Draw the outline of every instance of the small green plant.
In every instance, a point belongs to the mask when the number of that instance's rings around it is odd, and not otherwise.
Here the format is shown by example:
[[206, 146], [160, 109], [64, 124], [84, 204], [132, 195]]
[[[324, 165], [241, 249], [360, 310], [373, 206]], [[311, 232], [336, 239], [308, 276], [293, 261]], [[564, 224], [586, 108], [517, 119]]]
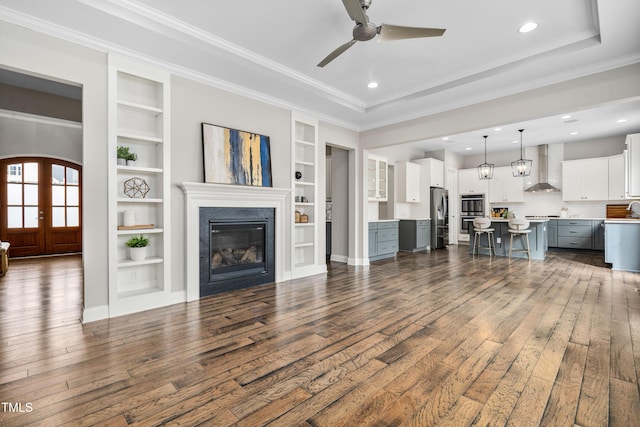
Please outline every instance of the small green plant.
[[129, 151], [129, 147], [125, 146], [118, 146], [117, 149], [117, 158], [119, 158], [127, 160], [131, 154]]
[[137, 154], [135, 153], [129, 153], [127, 159], [127, 160], [132, 161], [136, 161], [137, 159]]
[[150, 239], [142, 235], [138, 235], [140, 236], [134, 236], [129, 239], [125, 244], [129, 247], [145, 247], [150, 245]]

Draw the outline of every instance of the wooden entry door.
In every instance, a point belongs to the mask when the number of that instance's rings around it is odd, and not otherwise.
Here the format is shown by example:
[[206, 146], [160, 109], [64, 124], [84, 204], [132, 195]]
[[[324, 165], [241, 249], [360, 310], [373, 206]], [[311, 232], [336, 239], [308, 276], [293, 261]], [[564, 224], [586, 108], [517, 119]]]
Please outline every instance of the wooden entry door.
[[73, 163], [55, 159], [43, 158], [14, 158], [0, 160], [0, 207], [2, 211], [0, 222], [0, 239], [11, 242], [11, 256], [45, 255], [77, 252], [81, 252], [81, 167]]

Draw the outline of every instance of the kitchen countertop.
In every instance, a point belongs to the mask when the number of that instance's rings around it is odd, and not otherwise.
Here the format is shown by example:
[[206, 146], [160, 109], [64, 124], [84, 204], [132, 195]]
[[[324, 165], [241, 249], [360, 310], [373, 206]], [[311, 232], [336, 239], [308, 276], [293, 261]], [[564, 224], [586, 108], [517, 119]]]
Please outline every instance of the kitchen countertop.
[[605, 219], [605, 224], [640, 224], [640, 218], [608, 218], [610, 219]]
[[367, 221], [370, 223], [387, 222], [397, 222], [400, 220], [398, 219], [380, 219], [376, 220], [371, 220]]
[[[492, 221], [490, 222], [495, 222], [508, 223], [510, 219], [492, 218], [488, 218]], [[550, 220], [548, 219], [529, 219], [527, 220], [531, 223], [538, 223], [547, 222]], [[469, 222], [473, 221], [473, 217], [468, 219], [464, 219], [465, 222]]]

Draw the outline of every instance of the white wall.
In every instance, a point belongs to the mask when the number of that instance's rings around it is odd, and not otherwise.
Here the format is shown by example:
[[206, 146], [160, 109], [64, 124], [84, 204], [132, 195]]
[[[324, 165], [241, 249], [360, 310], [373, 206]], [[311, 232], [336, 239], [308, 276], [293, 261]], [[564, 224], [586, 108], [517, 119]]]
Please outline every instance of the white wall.
[[107, 61], [106, 54], [66, 42], [2, 21], [0, 25], [0, 40], [2, 40], [2, 53], [0, 66], [20, 72], [33, 73], [74, 85], [81, 85], [83, 89], [83, 127], [82, 136], [83, 144], [82, 155], [83, 175], [83, 241], [84, 297], [85, 317], [100, 316], [105, 312], [108, 299], [107, 200], [107, 161]]

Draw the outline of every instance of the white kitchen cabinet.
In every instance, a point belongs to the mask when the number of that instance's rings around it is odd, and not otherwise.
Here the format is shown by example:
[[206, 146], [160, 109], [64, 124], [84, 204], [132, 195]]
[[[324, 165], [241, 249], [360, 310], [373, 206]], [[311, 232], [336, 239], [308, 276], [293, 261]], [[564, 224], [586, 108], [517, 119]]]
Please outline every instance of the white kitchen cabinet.
[[420, 193], [421, 171], [421, 167], [419, 164], [411, 162], [398, 162], [395, 167], [397, 187], [398, 191], [397, 200], [399, 202], [412, 203], [419, 203], [421, 200]]
[[421, 177], [424, 185], [428, 187], [433, 187], [444, 188], [444, 162], [440, 160], [432, 158], [425, 158], [421, 159], [415, 159], [411, 161], [420, 164], [422, 168], [421, 171]]
[[609, 169], [608, 173], [609, 177], [608, 184], [608, 200], [616, 200], [625, 199], [625, 165], [624, 154], [612, 156], [608, 157], [608, 165]]
[[524, 202], [524, 185], [522, 177], [515, 177], [513, 176], [511, 167], [498, 167], [494, 169], [493, 178], [489, 180], [489, 199], [490, 203], [520, 202]]
[[597, 158], [567, 161], [562, 162], [562, 177], [563, 183], [562, 196], [564, 201], [585, 201], [608, 200], [609, 196], [609, 182], [608, 158]]
[[368, 182], [368, 201], [387, 201], [388, 197], [388, 161], [386, 158], [370, 154], [368, 158], [367, 176]]
[[626, 140], [626, 154], [625, 163], [626, 185], [626, 198], [640, 198], [640, 133], [627, 135]]
[[464, 169], [458, 171], [458, 186], [460, 195], [471, 194], [488, 194], [488, 180], [480, 180], [479, 178], [477, 168], [471, 169]]

